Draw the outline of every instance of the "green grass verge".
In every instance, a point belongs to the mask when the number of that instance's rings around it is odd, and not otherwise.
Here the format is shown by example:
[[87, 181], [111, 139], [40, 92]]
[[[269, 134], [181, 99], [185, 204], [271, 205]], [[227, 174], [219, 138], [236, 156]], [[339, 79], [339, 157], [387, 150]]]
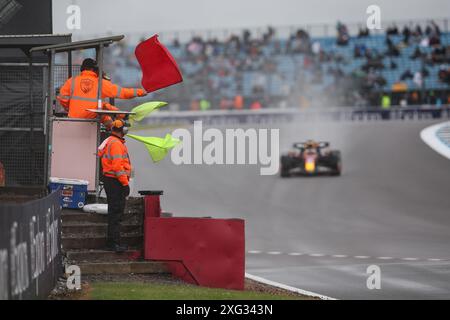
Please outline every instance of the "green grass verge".
[[87, 298], [93, 300], [225, 300], [229, 299], [246, 300], [274, 300], [297, 299], [301, 299], [301, 296], [295, 296], [264, 293], [253, 291], [243, 291], [216, 289], [199, 287], [190, 285], [160, 284], [129, 282], [92, 282], [90, 285], [90, 291]]

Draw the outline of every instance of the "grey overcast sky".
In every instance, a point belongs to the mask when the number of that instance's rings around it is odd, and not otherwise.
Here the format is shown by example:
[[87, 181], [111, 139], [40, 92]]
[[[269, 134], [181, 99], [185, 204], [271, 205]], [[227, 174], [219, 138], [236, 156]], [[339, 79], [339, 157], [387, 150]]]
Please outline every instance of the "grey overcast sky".
[[[65, 33], [72, 32], [77, 38], [86, 35], [101, 35], [110, 32], [114, 33], [151, 32], [158, 32], [174, 30], [187, 30], [253, 27], [270, 25], [275, 26], [300, 25], [321, 23], [334, 24], [338, 19], [345, 22], [365, 22], [367, 18], [366, 9], [370, 4], [377, 4], [381, 9], [381, 21], [384, 28], [383, 21], [440, 18], [450, 17], [450, 0], [295, 0], [134, 0], [53, 0], [54, 33]], [[81, 29], [77, 31], [67, 29], [66, 22], [68, 15], [65, 10], [71, 3], [79, 6], [81, 10]]]

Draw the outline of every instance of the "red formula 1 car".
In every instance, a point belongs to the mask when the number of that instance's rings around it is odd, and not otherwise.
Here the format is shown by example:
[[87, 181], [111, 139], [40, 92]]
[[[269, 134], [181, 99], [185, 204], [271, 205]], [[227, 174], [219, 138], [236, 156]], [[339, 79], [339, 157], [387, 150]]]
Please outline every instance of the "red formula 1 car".
[[300, 143], [294, 143], [293, 147], [294, 149], [281, 156], [280, 165], [281, 163], [280, 173], [281, 177], [289, 177], [293, 175], [316, 175], [325, 174], [337, 176], [341, 174], [342, 168], [341, 153], [337, 150], [329, 150], [329, 142], [317, 142], [309, 139], [308, 141]]

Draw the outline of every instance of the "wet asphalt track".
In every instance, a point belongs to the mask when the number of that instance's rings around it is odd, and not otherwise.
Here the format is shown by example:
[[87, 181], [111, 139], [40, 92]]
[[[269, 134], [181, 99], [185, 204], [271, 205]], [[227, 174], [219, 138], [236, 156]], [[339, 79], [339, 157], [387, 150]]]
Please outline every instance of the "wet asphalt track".
[[[436, 122], [431, 121], [393, 122], [352, 122], [301, 123], [272, 126], [280, 129], [281, 150], [287, 150], [293, 142], [310, 138], [330, 141], [332, 146], [341, 150], [343, 155], [343, 175], [339, 177], [296, 178], [282, 179], [278, 176], [260, 176], [258, 166], [225, 166], [189, 165], [175, 166], [168, 159], [157, 165], [149, 163], [147, 151], [138, 143], [128, 138], [131, 157], [136, 170], [135, 190], [146, 189], [162, 189], [166, 192], [162, 199], [163, 209], [179, 216], [241, 217], [246, 220], [247, 272], [274, 281], [340, 299], [405, 299], [427, 298], [450, 299], [450, 161], [437, 154], [420, 140], [419, 134], [421, 129]], [[366, 286], [366, 268], [373, 263], [381, 268], [381, 290], [369, 290]], [[172, 129], [137, 132], [142, 135], [160, 135]]]

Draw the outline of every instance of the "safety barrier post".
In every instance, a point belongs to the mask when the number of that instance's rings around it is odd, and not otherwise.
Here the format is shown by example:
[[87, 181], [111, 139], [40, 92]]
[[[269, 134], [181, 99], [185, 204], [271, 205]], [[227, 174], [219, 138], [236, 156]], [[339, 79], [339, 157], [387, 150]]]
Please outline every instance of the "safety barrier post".
[[140, 196], [141, 195], [145, 197], [144, 198], [145, 218], [151, 217], [155, 217], [159, 218], [161, 215], [160, 196], [164, 194], [162, 190], [158, 190], [156, 191], [139, 191]]

